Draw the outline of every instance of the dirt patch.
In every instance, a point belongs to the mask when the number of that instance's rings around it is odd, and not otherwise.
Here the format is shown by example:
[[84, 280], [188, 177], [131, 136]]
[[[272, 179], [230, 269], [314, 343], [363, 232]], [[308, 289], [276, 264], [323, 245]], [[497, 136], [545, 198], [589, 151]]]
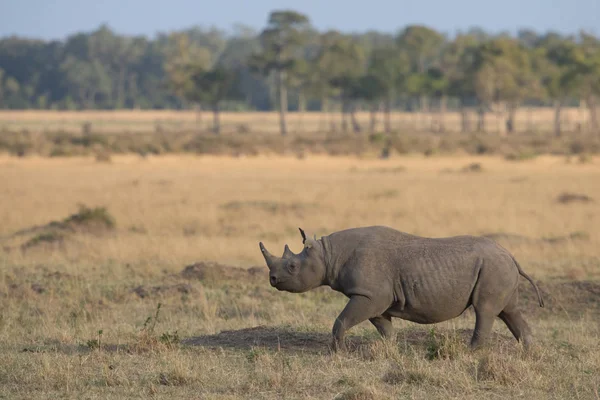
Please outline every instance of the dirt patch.
[[482, 172], [483, 170], [483, 168], [481, 164], [479, 163], [472, 163], [466, 166], [461, 169], [461, 172]]
[[227, 280], [242, 281], [257, 281], [263, 279], [267, 280], [268, 272], [267, 268], [261, 267], [254, 267], [247, 269], [236, 267], [228, 266], [213, 262], [199, 262], [185, 267], [183, 271], [179, 274], [182, 278], [190, 280], [198, 280], [206, 282], [214, 282]]
[[594, 201], [592, 198], [584, 194], [581, 194], [565, 192], [561, 194], [556, 198], [556, 202], [561, 203], [559, 204], [581, 203], [589, 203]]

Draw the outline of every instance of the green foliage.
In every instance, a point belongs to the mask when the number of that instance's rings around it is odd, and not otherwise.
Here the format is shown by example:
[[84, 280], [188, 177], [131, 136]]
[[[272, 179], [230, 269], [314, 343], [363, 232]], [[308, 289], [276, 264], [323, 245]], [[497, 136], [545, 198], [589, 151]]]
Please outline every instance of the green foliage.
[[368, 74], [376, 79], [379, 89], [380, 97], [392, 98], [396, 93], [402, 89], [402, 86], [405, 82], [409, 73], [409, 59], [407, 53], [400, 51], [396, 48], [391, 46], [387, 46], [374, 49], [370, 56], [368, 68]]
[[102, 344], [102, 340], [103, 330], [99, 330], [96, 338], [88, 340], [86, 343], [86, 347], [90, 349], [91, 350], [100, 349]]
[[455, 337], [451, 337], [447, 334], [441, 335], [436, 335], [435, 329], [431, 328], [427, 339], [426, 354], [426, 358], [431, 361], [438, 359], [453, 359], [459, 354], [464, 343], [458, 341]]
[[504, 102], [520, 102], [531, 89], [535, 79], [532, 75], [531, 65], [529, 56], [521, 44], [511, 39], [501, 38], [481, 44], [477, 49], [473, 65], [474, 83], [477, 96], [482, 102], [489, 104]]
[[45, 243], [58, 243], [63, 241], [65, 237], [63, 233], [55, 231], [51, 231], [47, 232], [43, 232], [34, 236], [24, 244], [23, 248], [27, 249]]
[[169, 346], [179, 344], [181, 340], [179, 336], [177, 331], [172, 332], [174, 333], [167, 332], [163, 333], [159, 338], [159, 341], [164, 344]]

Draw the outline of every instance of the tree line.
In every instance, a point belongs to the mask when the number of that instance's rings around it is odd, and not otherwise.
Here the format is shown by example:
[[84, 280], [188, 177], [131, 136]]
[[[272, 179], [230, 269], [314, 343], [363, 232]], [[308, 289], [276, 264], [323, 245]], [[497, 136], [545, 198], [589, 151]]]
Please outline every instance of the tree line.
[[[589, 110], [591, 131], [599, 132], [597, 110], [600, 93], [600, 39], [584, 31], [574, 36], [521, 30], [514, 36], [505, 33], [493, 35], [477, 28], [449, 37], [423, 24], [406, 26], [394, 34], [372, 31], [360, 34], [346, 34], [336, 31], [318, 32], [307, 16], [291, 10], [272, 11], [262, 32], [238, 25], [232, 35], [216, 29], [195, 28], [158, 35], [154, 38], [119, 35], [104, 25], [89, 33], [77, 33], [60, 42], [8, 37], [0, 40], [0, 109], [134, 109], [197, 108], [214, 112], [214, 133], [220, 131], [219, 114], [220, 110], [279, 110], [281, 134], [287, 133], [286, 112], [290, 110], [340, 112], [342, 131], [363, 129], [354, 117], [357, 110], [370, 110], [372, 127], [379, 113], [383, 113], [385, 130], [390, 132], [390, 113], [394, 110], [416, 111], [435, 114], [437, 130], [444, 131], [444, 113], [449, 109], [462, 111], [463, 131], [485, 131], [485, 114], [494, 113], [507, 123], [501, 128], [507, 133], [515, 130], [515, 112], [524, 105], [554, 107], [556, 135], [561, 133], [561, 109], [567, 105], [584, 107]], [[466, 110], [477, 110], [477, 127], [469, 126]]]

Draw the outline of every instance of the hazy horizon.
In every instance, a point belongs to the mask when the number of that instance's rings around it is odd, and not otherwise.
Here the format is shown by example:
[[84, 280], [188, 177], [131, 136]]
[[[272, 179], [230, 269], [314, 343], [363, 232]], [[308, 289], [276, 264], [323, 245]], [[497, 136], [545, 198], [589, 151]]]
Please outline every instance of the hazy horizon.
[[514, 35], [519, 29], [531, 29], [540, 33], [551, 31], [567, 34], [574, 34], [582, 30], [598, 35], [600, 24], [595, 16], [600, 15], [600, 3], [596, 0], [558, 0], [552, 6], [541, 0], [507, 0], [502, 3], [483, 4], [473, 0], [457, 0], [451, 3], [440, 0], [430, 0], [408, 5], [388, 0], [375, 0], [368, 3], [368, 7], [349, 6], [340, 0], [319, 1], [307, 0], [302, 2], [265, 0], [258, 0], [240, 5], [237, 1], [225, 0], [209, 5], [188, 0], [173, 0], [163, 7], [140, 0], [121, 1], [106, 0], [101, 3], [85, 3], [74, 0], [57, 0], [52, 3], [41, 0], [22, 0], [18, 2], [0, 0], [0, 37], [16, 36], [49, 40], [61, 40], [74, 33], [93, 31], [104, 23], [119, 34], [153, 36], [157, 34], [199, 26], [231, 31], [237, 23], [259, 30], [264, 26], [271, 11], [278, 9], [291, 9], [308, 15], [313, 25], [319, 30], [336, 29], [345, 32], [363, 32], [371, 30], [394, 33], [408, 24], [424, 24], [451, 36], [458, 31], [466, 31], [472, 28], [480, 28], [491, 33], [509, 32]]

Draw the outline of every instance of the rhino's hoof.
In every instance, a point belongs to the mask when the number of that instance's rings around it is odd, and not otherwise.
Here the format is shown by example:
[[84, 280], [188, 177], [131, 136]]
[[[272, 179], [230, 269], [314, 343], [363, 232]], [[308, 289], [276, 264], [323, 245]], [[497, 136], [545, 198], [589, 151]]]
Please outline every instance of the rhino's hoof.
[[345, 341], [341, 340], [341, 341], [334, 339], [333, 339], [329, 345], [329, 349], [331, 353], [335, 353], [348, 350], [347, 349], [347, 345], [346, 347]]

